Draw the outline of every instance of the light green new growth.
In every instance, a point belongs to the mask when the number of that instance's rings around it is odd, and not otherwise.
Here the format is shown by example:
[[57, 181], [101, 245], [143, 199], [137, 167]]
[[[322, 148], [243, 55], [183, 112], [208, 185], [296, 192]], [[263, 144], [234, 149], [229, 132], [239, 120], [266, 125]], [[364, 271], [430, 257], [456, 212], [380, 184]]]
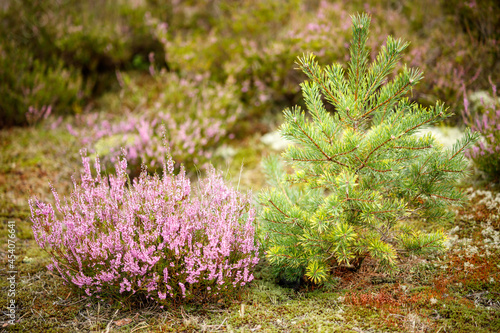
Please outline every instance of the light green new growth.
[[[301, 84], [308, 116], [298, 107], [284, 111], [285, 121], [280, 130], [283, 137], [292, 142], [284, 154], [284, 158], [296, 171], [289, 176], [277, 158], [268, 158], [263, 165], [273, 188], [262, 192], [258, 200], [265, 207], [261, 213], [262, 228], [266, 236], [267, 257], [284, 279], [292, 281], [304, 276], [316, 283], [326, 282], [333, 267], [339, 266], [356, 267], [369, 255], [387, 268], [396, 269], [398, 255], [402, 252], [422, 253], [442, 250], [445, 237], [441, 232], [427, 234], [412, 230], [403, 224], [403, 220], [449, 218], [448, 204], [461, 204], [464, 197], [454, 186], [457, 180], [465, 174], [467, 163], [463, 154], [464, 149], [477, 140], [477, 136], [469, 131], [450, 149], [445, 149], [429, 134], [420, 137], [415, 135], [417, 131], [451, 116], [441, 103], [426, 109], [405, 97], [422, 78], [421, 71], [404, 67], [393, 80], [388, 79], [409, 43], [389, 37], [374, 62], [369, 65], [369, 51], [366, 45], [370, 21], [369, 15], [353, 16], [353, 38], [350, 48], [351, 59], [346, 73], [340, 63], [320, 68], [313, 55], [300, 56], [297, 63], [310, 80]], [[331, 113], [325, 109], [324, 100], [333, 105], [335, 111]]]

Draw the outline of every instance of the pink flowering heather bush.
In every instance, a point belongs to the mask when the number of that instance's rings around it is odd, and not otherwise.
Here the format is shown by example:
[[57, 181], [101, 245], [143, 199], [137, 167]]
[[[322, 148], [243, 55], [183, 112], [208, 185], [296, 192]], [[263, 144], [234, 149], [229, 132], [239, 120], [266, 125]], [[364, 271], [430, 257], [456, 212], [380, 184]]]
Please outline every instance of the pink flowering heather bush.
[[[497, 87], [492, 83], [492, 95], [487, 94], [480, 92], [473, 94], [468, 98], [464, 90], [464, 111], [463, 115], [465, 124], [471, 127], [472, 131], [480, 132], [482, 137], [478, 144], [466, 151], [466, 156], [472, 159], [479, 170], [483, 171], [488, 177], [496, 180], [500, 180], [500, 101], [497, 97]], [[473, 102], [471, 107], [469, 99]]]
[[254, 239], [254, 211], [250, 207], [250, 198], [229, 187], [213, 168], [194, 190], [183, 170], [177, 175], [173, 175], [174, 165], [171, 157], [164, 166], [162, 177], [144, 172], [130, 184], [126, 173], [127, 161], [123, 157], [116, 165], [116, 173], [107, 177], [101, 176], [99, 160], [95, 161], [96, 176], [92, 175], [88, 157], [82, 155], [84, 171], [79, 185], [74, 181], [74, 190], [63, 204], [54, 189], [55, 206], [40, 201], [36, 198], [30, 200], [34, 235], [38, 244], [52, 256], [52, 262], [47, 268], [62, 277], [66, 283], [82, 289], [89, 296], [105, 296], [123, 299], [133, 295], [150, 298], [163, 305], [171, 301], [206, 301], [233, 295], [253, 279], [252, 269], [258, 262], [258, 247]]

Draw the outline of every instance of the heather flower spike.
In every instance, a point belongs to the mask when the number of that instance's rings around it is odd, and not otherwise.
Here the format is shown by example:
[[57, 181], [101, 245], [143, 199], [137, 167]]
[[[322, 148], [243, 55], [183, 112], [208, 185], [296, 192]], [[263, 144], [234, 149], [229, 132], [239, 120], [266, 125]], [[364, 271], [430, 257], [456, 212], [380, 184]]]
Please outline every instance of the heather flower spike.
[[[285, 121], [280, 130], [283, 137], [292, 143], [283, 155], [285, 161], [294, 168], [294, 173], [288, 175], [276, 157], [268, 158], [264, 164], [271, 188], [261, 193], [259, 200], [263, 207], [260, 217], [263, 231], [266, 235], [266, 253], [278, 276], [293, 283], [303, 277], [319, 284], [327, 281], [333, 269], [342, 266], [357, 270], [366, 257], [372, 257], [388, 270], [397, 269], [398, 254], [431, 252], [443, 249], [444, 235], [440, 232], [425, 234], [402, 223], [414, 219], [443, 219], [452, 215], [447, 209], [448, 204], [459, 204], [465, 196], [454, 187], [456, 181], [466, 173], [467, 163], [463, 153], [478, 137], [469, 131], [450, 149], [445, 149], [429, 134], [419, 137], [415, 135], [416, 131], [447, 118], [449, 114], [441, 103], [427, 109], [413, 102], [406, 97], [422, 78], [420, 70], [403, 67], [393, 79], [388, 79], [409, 43], [389, 37], [374, 61], [369, 63], [369, 50], [366, 45], [371, 17], [365, 14], [352, 17], [353, 33], [347, 70], [340, 64], [321, 67], [312, 55], [304, 55], [296, 62], [309, 79], [301, 85], [308, 116], [298, 106], [284, 111]], [[333, 106], [334, 112], [327, 112], [325, 101]]]
[[[477, 168], [488, 178], [495, 181], [500, 180], [500, 100], [497, 96], [497, 87], [490, 81], [492, 90], [486, 101], [482, 97], [479, 103], [473, 105], [469, 102], [464, 86], [464, 105], [465, 111], [463, 115], [464, 123], [472, 128], [471, 129], [481, 135], [481, 141], [477, 144], [466, 151], [466, 156], [471, 158]], [[483, 112], [481, 115], [481, 108]]]
[[124, 156], [116, 163], [116, 173], [107, 177], [101, 176], [99, 160], [95, 161], [96, 177], [92, 174], [88, 157], [82, 152], [83, 172], [70, 197], [62, 204], [55, 190], [56, 208], [35, 198], [30, 200], [34, 236], [39, 246], [51, 255], [52, 263], [47, 267], [62, 277], [67, 283], [83, 290], [88, 296], [108, 294], [118, 298], [137, 294], [144, 295], [162, 304], [171, 300], [208, 300], [232, 295], [253, 279], [251, 272], [258, 261], [258, 247], [254, 239], [254, 213], [250, 206], [250, 196], [241, 194], [227, 185], [222, 178], [213, 168], [209, 170], [207, 177], [199, 180], [198, 190], [194, 191], [183, 170], [177, 175], [173, 174], [173, 162], [170, 156], [164, 166], [163, 175], [148, 175], [145, 170], [130, 184], [126, 173], [127, 161]]

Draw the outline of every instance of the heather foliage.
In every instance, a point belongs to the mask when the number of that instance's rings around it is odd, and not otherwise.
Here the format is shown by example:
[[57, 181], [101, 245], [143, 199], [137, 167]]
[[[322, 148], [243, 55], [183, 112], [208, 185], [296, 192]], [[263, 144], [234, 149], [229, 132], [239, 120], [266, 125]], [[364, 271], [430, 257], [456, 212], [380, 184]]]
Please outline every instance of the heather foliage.
[[161, 47], [144, 23], [145, 11], [154, 9], [153, 5], [137, 4], [127, 0], [115, 2], [103, 1], [10, 0], [0, 3], [0, 27], [5, 33], [0, 36], [0, 80], [5, 84], [0, 86], [0, 127], [26, 124], [25, 113], [30, 106], [38, 109], [45, 105], [52, 105], [54, 114], [65, 115], [79, 113], [89, 97], [96, 96], [104, 90], [109, 90], [116, 68], [137, 68], [138, 59], [146, 59], [149, 52], [161, 53]]
[[98, 153], [109, 166], [117, 161], [122, 147], [126, 150], [131, 173], [136, 174], [142, 163], [148, 165], [151, 171], [160, 166], [167, 154], [163, 142], [165, 138], [172, 152], [172, 157], [176, 162], [184, 164], [189, 173], [198, 168], [205, 168], [213, 153], [213, 148], [222, 141], [232, 137], [231, 130], [241, 111], [241, 105], [238, 100], [232, 82], [221, 84], [212, 84], [201, 76], [192, 79], [182, 78], [175, 74], [163, 71], [156, 73], [152, 67], [152, 76], [139, 83], [124, 74], [119, 76], [123, 84], [122, 97], [118, 104], [109, 106], [124, 111], [125, 115], [117, 115], [93, 113], [77, 117], [77, 127], [69, 126], [70, 132], [78, 137], [90, 150]]
[[55, 208], [34, 198], [30, 200], [34, 235], [38, 244], [52, 256], [52, 263], [47, 267], [62, 277], [68, 284], [83, 289], [88, 296], [125, 298], [132, 295], [145, 296], [163, 304], [170, 300], [199, 301], [214, 300], [232, 295], [253, 279], [252, 269], [258, 262], [258, 248], [254, 240], [254, 212], [250, 207], [250, 198], [227, 186], [220, 175], [212, 169], [206, 178], [200, 180], [195, 189], [183, 171], [177, 175], [173, 174], [174, 163], [170, 158], [164, 167], [162, 176], [143, 173], [131, 183], [127, 182], [126, 168], [128, 163], [124, 157], [116, 164], [116, 173], [106, 177], [101, 175], [99, 160], [95, 161], [96, 176], [91, 173], [89, 158], [82, 156], [84, 171], [79, 184], [74, 183], [74, 191], [63, 203], [54, 190]]
[[0, 104], [0, 127], [27, 123], [32, 124], [37, 122], [39, 117], [34, 117], [32, 110], [39, 110], [51, 107], [57, 109], [59, 114], [70, 114], [74, 112], [73, 107], [79, 105], [88, 94], [88, 90], [82, 85], [83, 79], [79, 72], [72, 67], [64, 66], [63, 61], [55, 61], [51, 64], [38, 60], [32, 52], [20, 50], [14, 45], [9, 43], [2, 43], [0, 47], [0, 92], [1, 99]]
[[[312, 55], [304, 55], [296, 62], [309, 79], [301, 85], [308, 116], [298, 107], [284, 110], [285, 121], [280, 130], [283, 137], [291, 142], [284, 154], [285, 159], [294, 168], [294, 173], [288, 174], [276, 158], [269, 158], [264, 165], [272, 187], [261, 194], [260, 201], [264, 208], [261, 215], [263, 231], [266, 235], [267, 256], [281, 278], [292, 281], [305, 277], [315, 283], [322, 283], [328, 280], [332, 269], [339, 267], [357, 269], [366, 257], [371, 257], [387, 269], [396, 269], [399, 255], [403, 253], [432, 253], [443, 249], [444, 236], [441, 232], [425, 233], [402, 223], [411, 219], [434, 220], [453, 218], [453, 214], [446, 209], [449, 204], [460, 204], [465, 196], [454, 187], [457, 180], [466, 173], [467, 162], [462, 153], [478, 136], [469, 131], [449, 149], [444, 149], [429, 133], [420, 138], [415, 132], [450, 116], [447, 110], [439, 103], [430, 108], [425, 108], [405, 97], [422, 78], [420, 70], [404, 67], [392, 80], [388, 79], [409, 43], [389, 37], [374, 61], [369, 63], [370, 50], [367, 46], [370, 17], [366, 14], [353, 17], [353, 37], [350, 46], [350, 59], [346, 70], [339, 64], [321, 67]], [[325, 101], [336, 110], [332, 114], [326, 110]]]
[[[438, 100], [446, 100], [454, 111], [460, 104], [461, 87], [464, 83], [473, 90], [484, 86], [486, 74], [498, 67], [497, 46], [493, 42], [486, 44], [470, 39], [459, 24], [454, 22], [455, 17], [444, 15], [446, 4], [428, 0], [416, 2], [406, 1], [395, 4], [378, 1], [294, 1], [286, 2], [257, 0], [238, 3], [222, 1], [216, 5], [208, 1], [201, 1], [190, 8], [193, 17], [207, 23], [186, 38], [186, 30], [179, 30], [168, 22], [150, 21], [157, 37], [163, 44], [167, 62], [171, 69], [183, 73], [206, 73], [212, 81], [224, 82], [228, 77], [235, 77], [245, 107], [245, 116], [250, 120], [281, 109], [292, 103], [300, 103], [299, 83], [305, 78], [293, 68], [293, 59], [308, 51], [317, 55], [319, 61], [346, 61], [346, 51], [349, 39], [350, 13], [362, 10], [370, 14], [376, 23], [367, 44], [373, 50], [384, 41], [386, 36], [395, 32], [400, 36], [408, 36], [413, 42], [401, 59], [412, 66], [419, 66], [426, 74], [426, 81], [410, 98], [431, 106]], [[371, 52], [370, 59], [374, 58], [377, 53]]]
[[466, 156], [472, 159], [476, 167], [483, 172], [489, 178], [496, 180], [500, 180], [500, 100], [497, 96], [497, 91], [496, 86], [492, 83], [492, 93], [481, 92], [477, 92], [467, 97], [464, 90], [464, 106], [465, 110], [463, 114], [465, 124], [471, 127], [472, 130], [481, 134], [482, 139], [474, 146], [466, 151]]
[[[26, 123], [25, 114], [30, 106], [38, 109], [45, 105], [53, 105], [53, 114], [78, 114], [87, 102], [112, 90], [115, 84], [115, 71], [148, 70], [150, 54], [154, 53], [154, 62], [183, 77], [204, 75], [208, 81], [223, 85], [231, 77], [239, 98], [245, 106], [245, 122], [239, 122], [240, 132], [253, 132], [255, 119], [281, 109], [286, 105], [300, 102], [298, 83], [304, 79], [293, 67], [293, 59], [305, 52], [314, 52], [320, 61], [344, 61], [348, 42], [349, 12], [367, 11], [377, 23], [368, 46], [380, 45], [386, 35], [396, 33], [414, 41], [403, 60], [413, 66], [420, 66], [426, 72], [426, 81], [412, 98], [428, 105], [434, 104], [437, 99], [446, 100], [454, 110], [460, 103], [461, 85], [465, 83], [468, 89], [477, 90], [487, 88], [487, 74], [499, 71], [498, 15], [489, 15], [499, 9], [495, 1], [440, 1], [428, 0], [391, 2], [376, 0], [359, 1], [247, 0], [236, 2], [232, 0], [168, 1], [147, 1], [121, 0], [117, 2], [102, 1], [10, 0], [0, 7], [0, 25], [7, 33], [0, 37], [0, 46], [3, 62], [0, 73], [8, 84], [0, 88], [2, 125], [20, 125]], [[22, 73], [22, 80], [16, 81], [17, 73]], [[31, 58], [40, 62], [33, 66]], [[57, 75], [47, 75], [51, 71]]]

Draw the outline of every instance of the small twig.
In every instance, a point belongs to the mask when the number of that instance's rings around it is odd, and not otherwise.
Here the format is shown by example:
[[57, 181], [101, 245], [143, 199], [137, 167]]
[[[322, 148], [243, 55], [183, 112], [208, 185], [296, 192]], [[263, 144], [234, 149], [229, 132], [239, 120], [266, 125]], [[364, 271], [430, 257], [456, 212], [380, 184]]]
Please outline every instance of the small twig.
[[98, 302], [98, 306], [96, 320], [96, 325], [99, 326], [101, 325], [99, 325], [100, 317], [99, 319], [100, 315], [100, 302]]
[[146, 322], [142, 322], [140, 323], [131, 330], [131, 333], [132, 333], [138, 330], [145, 328], [149, 326]]
[[41, 314], [39, 312], [32, 308], [31, 311], [33, 312], [34, 311], [45, 323], [45, 320]]
[[113, 315], [111, 319], [108, 323], [106, 327], [106, 329], [105, 333], [109, 333], [110, 328], [114, 318], [118, 312], [119, 310], [117, 309]]

